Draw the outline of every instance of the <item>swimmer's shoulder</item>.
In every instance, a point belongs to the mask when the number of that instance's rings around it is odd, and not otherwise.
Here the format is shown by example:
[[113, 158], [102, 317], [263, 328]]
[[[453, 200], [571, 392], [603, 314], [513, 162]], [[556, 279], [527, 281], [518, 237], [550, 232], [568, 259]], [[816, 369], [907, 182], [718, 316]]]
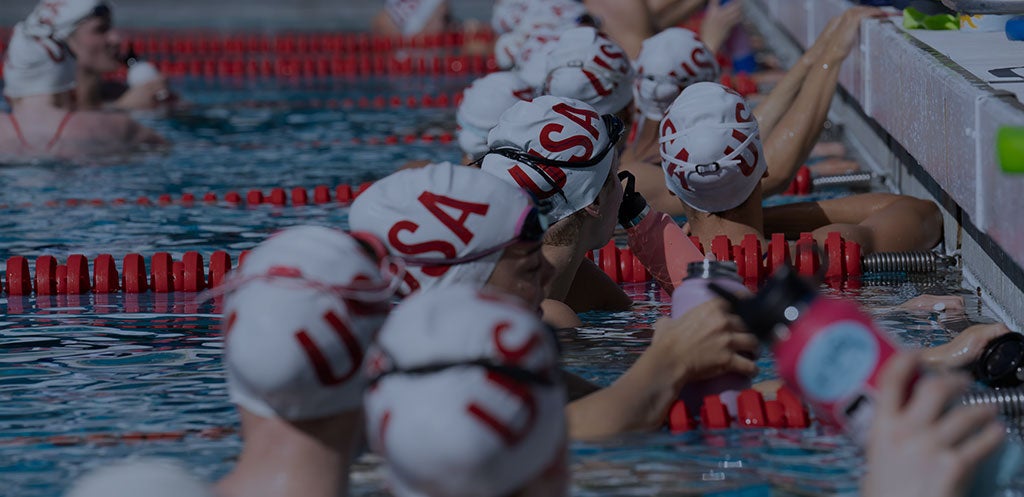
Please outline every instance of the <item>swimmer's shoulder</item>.
[[545, 299], [542, 303], [543, 321], [550, 326], [556, 329], [562, 329], [577, 328], [583, 324], [579, 317], [569, 306], [562, 302], [551, 299]]

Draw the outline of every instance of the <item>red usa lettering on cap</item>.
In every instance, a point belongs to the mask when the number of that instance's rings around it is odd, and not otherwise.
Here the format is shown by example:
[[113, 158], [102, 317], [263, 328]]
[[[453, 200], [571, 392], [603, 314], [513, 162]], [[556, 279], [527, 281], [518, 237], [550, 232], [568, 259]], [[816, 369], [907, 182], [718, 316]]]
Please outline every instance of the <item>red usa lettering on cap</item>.
[[[600, 54], [593, 57], [592, 61], [599, 66], [609, 71], [625, 74], [629, 72], [628, 62], [623, 51], [615, 45], [606, 37], [599, 35], [599, 38], [605, 41], [599, 48], [600, 52], [609, 60], [602, 58]], [[614, 88], [606, 88], [593, 72], [585, 68], [581, 69], [583, 73], [588, 79], [599, 96], [604, 97], [609, 95], [613, 92]], [[613, 61], [621, 61], [617, 64]], [[613, 67], [613, 63], [619, 67]]]
[[[668, 170], [668, 174], [678, 179], [682, 188], [689, 191], [693, 191], [686, 179], [685, 171], [679, 171], [679, 165], [674, 162], [670, 162]], [[661, 131], [662, 136], [674, 134], [678, 131], [670, 118], [665, 118]], [[682, 162], [688, 162], [689, 158], [689, 153], [684, 147], [673, 157]], [[663, 142], [661, 146], [663, 154], [668, 154], [667, 150], [668, 142]]]
[[[419, 202], [440, 222], [452, 232], [464, 245], [468, 245], [476, 236], [465, 224], [471, 215], [486, 216], [490, 209], [489, 205], [461, 200], [425, 191], [418, 198]], [[420, 225], [410, 220], [402, 220], [395, 223], [388, 232], [388, 242], [400, 253], [407, 256], [417, 256], [430, 253], [440, 253], [444, 259], [455, 259], [459, 252], [453, 243], [440, 239], [435, 239], [413, 244], [407, 244], [401, 241], [400, 236], [404, 231], [414, 235], [420, 229]], [[439, 277], [445, 274], [451, 266], [444, 265], [422, 267], [422, 273], [432, 277]], [[410, 287], [410, 291], [416, 291], [421, 287], [408, 270], [405, 276], [405, 281]], [[457, 210], [461, 213], [457, 219], [449, 215], [441, 206]]]
[[[601, 118], [595, 111], [576, 108], [561, 102], [552, 106], [551, 110], [583, 128], [590, 135], [576, 134], [563, 139], [554, 136], [565, 132], [565, 126], [558, 122], [550, 122], [542, 128], [538, 138], [539, 145], [546, 151], [552, 153], [566, 152], [575, 148], [582, 148], [581, 152], [567, 159], [570, 162], [579, 162], [588, 160], [594, 153], [596, 143], [600, 138], [600, 131], [595, 123], [601, 123]], [[539, 164], [538, 167], [547, 174], [555, 183], [550, 189], [546, 189], [536, 183], [519, 164], [509, 168], [508, 172], [520, 187], [529, 191], [541, 201], [553, 196], [567, 184], [567, 174], [560, 168]], [[536, 156], [547, 155], [530, 148], [529, 153]]]
[[358, 372], [361, 365], [364, 353], [360, 344], [351, 331], [344, 323], [338, 315], [332, 310], [326, 313], [323, 317], [340, 340], [349, 356], [350, 363], [348, 369], [340, 374], [336, 374], [331, 366], [331, 362], [305, 329], [296, 332], [295, 336], [313, 366], [318, 379], [323, 386], [336, 386], [350, 379]]

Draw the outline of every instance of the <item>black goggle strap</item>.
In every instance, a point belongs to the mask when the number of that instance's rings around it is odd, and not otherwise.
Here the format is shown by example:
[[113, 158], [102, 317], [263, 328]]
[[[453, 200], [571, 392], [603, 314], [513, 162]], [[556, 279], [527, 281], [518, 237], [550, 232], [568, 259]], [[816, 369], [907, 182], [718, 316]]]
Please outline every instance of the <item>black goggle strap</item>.
[[478, 367], [508, 378], [520, 383], [548, 386], [553, 386], [556, 382], [550, 375], [531, 371], [520, 367], [497, 363], [488, 359], [478, 359], [470, 361], [443, 362], [410, 368], [385, 370], [371, 380], [371, 385], [377, 383], [383, 378], [390, 375], [399, 375], [416, 376], [433, 374], [454, 368], [467, 367]]

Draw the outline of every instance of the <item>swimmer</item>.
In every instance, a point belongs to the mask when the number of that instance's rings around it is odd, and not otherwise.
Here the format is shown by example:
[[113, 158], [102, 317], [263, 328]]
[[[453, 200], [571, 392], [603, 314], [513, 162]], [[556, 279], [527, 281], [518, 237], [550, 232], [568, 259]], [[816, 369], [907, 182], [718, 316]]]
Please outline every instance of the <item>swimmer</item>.
[[[799, 169], [812, 153], [835, 155], [837, 146], [824, 147], [816, 144], [838, 84], [837, 72], [826, 68], [838, 68], [851, 51], [861, 20], [879, 15], [881, 10], [857, 7], [832, 20], [814, 44], [787, 73], [781, 83], [752, 111], [759, 122], [769, 174], [762, 179], [764, 197], [781, 193], [788, 188]], [[636, 190], [646, 197], [653, 209], [675, 216], [686, 215], [685, 211], [665, 186], [660, 166], [657, 127], [672, 101], [689, 85], [698, 82], [713, 82], [718, 80], [717, 63], [712, 73], [708, 60], [714, 60], [710, 50], [693, 35], [688, 36], [682, 29], [666, 31], [645, 41], [638, 64], [642, 71], [637, 83], [636, 102], [644, 118], [638, 126], [635, 140], [624, 153], [622, 168], [636, 177]], [[850, 161], [836, 160], [822, 166], [841, 171], [860, 168]], [[695, 76], [677, 78], [676, 85], [671, 85], [671, 71], [685, 65]]]
[[129, 86], [108, 81], [106, 76], [123, 68], [125, 63], [120, 51], [122, 41], [118, 32], [113, 29], [112, 4], [104, 0], [42, 0], [23, 23], [27, 34], [39, 38], [50, 38], [67, 47], [77, 63], [75, 78], [77, 83], [75, 104], [78, 110], [97, 110], [103, 108], [126, 110], [139, 110], [152, 109], [173, 101], [175, 97], [169, 89], [165, 78], [149, 66], [149, 74], [142, 82]]
[[[436, 164], [420, 169], [397, 172], [375, 183], [354, 201], [349, 217], [352, 229], [367, 231], [386, 241], [392, 254], [404, 260], [408, 267], [405, 290], [428, 292], [456, 284], [497, 290], [519, 299], [550, 323], [551, 301], [545, 301], [545, 290], [555, 272], [544, 255], [545, 222], [530, 196], [516, 185], [476, 169], [448, 164]], [[731, 372], [753, 376], [757, 366], [743, 354], [756, 354], [758, 344], [727, 311], [725, 303], [716, 301], [698, 307], [678, 320], [663, 319], [655, 323], [652, 343], [625, 374], [609, 387], [599, 390], [572, 375], [566, 376], [574, 400], [566, 407], [572, 438], [593, 438], [628, 432], [658, 430], [684, 383]], [[578, 318], [568, 308], [564, 309], [578, 322]]]
[[565, 414], [566, 388], [560, 377], [558, 343], [548, 328], [520, 301], [486, 289], [457, 285], [416, 295], [399, 305], [385, 324], [367, 358], [367, 371], [371, 384], [365, 396], [368, 438], [373, 450], [384, 458], [390, 491], [397, 497], [451, 497], [568, 496], [570, 482]]
[[227, 371], [229, 395], [240, 411], [243, 448], [235, 468], [216, 485], [220, 497], [286, 496], [335, 497], [348, 494], [348, 468], [362, 439], [362, 398], [366, 382], [361, 370], [364, 354], [388, 314], [390, 299], [400, 279], [378, 241], [367, 235], [352, 236], [332, 229], [308, 225], [282, 230], [257, 246], [214, 294], [225, 294], [223, 330], [225, 337], [224, 363]]
[[25, 33], [23, 22], [15, 27], [4, 61], [4, 95], [10, 102], [12, 113], [0, 116], [0, 156], [22, 159], [45, 158], [66, 158], [124, 153], [164, 143], [163, 139], [153, 131], [139, 124], [126, 114], [74, 110], [75, 70], [74, 58], [64, 46], [49, 39], [32, 37]]
[[101, 467], [88, 473], [77, 480], [66, 493], [64, 497], [137, 497], [141, 495], [152, 497], [214, 497], [213, 490], [193, 476], [176, 461], [164, 459], [144, 458], [123, 460], [112, 464], [106, 463]]
[[505, 25], [512, 25], [515, 29], [499, 36], [495, 43], [494, 51], [497, 64], [500, 68], [513, 71], [524, 81], [538, 90], [543, 86], [548, 75], [548, 57], [555, 44], [566, 31], [582, 26], [593, 26], [594, 20], [581, 4], [572, 0], [537, 0], [530, 2], [525, 2], [517, 6], [522, 10], [514, 11], [515, 3], [506, 8], [496, 8], [492, 24]]
[[385, 8], [373, 19], [371, 29], [374, 33], [394, 37], [410, 37], [423, 34], [435, 34], [455, 29], [456, 24], [451, 14], [451, 7], [448, 0], [385, 0]]
[[565, 31], [553, 45], [546, 59], [546, 77], [542, 90], [543, 94], [580, 100], [595, 108], [601, 114], [614, 114], [628, 127], [632, 120], [631, 104], [632, 100], [632, 88], [636, 73], [629, 58], [621, 47], [592, 27], [579, 27]]
[[[384, 326], [367, 359], [367, 372], [372, 386], [367, 390], [365, 403], [370, 446], [384, 458], [390, 489], [395, 496], [568, 496], [570, 476], [566, 447], [566, 419], [560, 410], [566, 394], [557, 374], [558, 350], [552, 337], [527, 309], [501, 295], [458, 285], [413, 296], [395, 311]], [[947, 378], [928, 378], [911, 393], [909, 386], [916, 363], [913, 355], [904, 355], [894, 360], [882, 374], [882, 393], [868, 444], [867, 473], [862, 488], [866, 496], [915, 495], [959, 495], [973, 469], [1003, 438], [1001, 425], [995, 420], [995, 410], [961, 407], [944, 413], [939, 411], [963, 385]], [[510, 357], [508, 349], [521, 351]], [[487, 331], [501, 328], [501, 334]]]
[[713, 82], [718, 80], [721, 71], [713, 51], [692, 31], [681, 28], [669, 28], [643, 42], [643, 46], [636, 64], [638, 73], [633, 89], [634, 102], [638, 112], [638, 119], [634, 126], [630, 142], [623, 153], [621, 170], [630, 172], [635, 178], [637, 191], [643, 195], [653, 209], [673, 215], [682, 214], [678, 201], [665, 186], [664, 175], [660, 168], [659, 131], [660, 122], [670, 105], [687, 86], [700, 82]]
[[687, 88], [671, 106], [661, 124], [662, 164], [667, 186], [680, 200], [689, 222], [684, 228], [685, 233], [708, 241], [719, 235], [726, 235], [738, 245], [746, 234], [755, 234], [763, 240], [766, 233], [781, 232], [794, 239], [800, 232], [812, 232], [822, 244], [828, 232], [840, 232], [845, 239], [859, 243], [864, 253], [895, 251], [928, 250], [940, 241], [942, 233], [942, 219], [938, 209], [932, 202], [901, 195], [873, 193], [816, 202], [806, 202], [764, 209], [761, 204], [764, 188], [761, 179], [769, 172], [757, 120], [741, 96], [716, 83], [698, 83]]

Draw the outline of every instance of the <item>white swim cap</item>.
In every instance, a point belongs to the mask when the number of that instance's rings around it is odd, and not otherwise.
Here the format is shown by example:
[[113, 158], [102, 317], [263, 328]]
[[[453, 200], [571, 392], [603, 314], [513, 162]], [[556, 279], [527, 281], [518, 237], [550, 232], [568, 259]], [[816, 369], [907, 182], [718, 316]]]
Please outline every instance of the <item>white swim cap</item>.
[[290, 420], [320, 419], [356, 409], [360, 406], [365, 379], [360, 370], [365, 351], [387, 315], [390, 299], [398, 285], [399, 276], [387, 269], [389, 261], [376, 261], [355, 238], [338, 230], [314, 226], [298, 226], [281, 231], [256, 247], [218, 290], [226, 293], [224, 327], [226, 347], [224, 359], [228, 373], [229, 394], [233, 402], [261, 417], [278, 417]]
[[476, 80], [464, 92], [463, 99], [456, 112], [458, 142], [464, 153], [470, 156], [474, 160], [480, 157], [488, 150], [487, 141], [489, 132], [497, 124], [501, 114], [519, 101], [532, 99], [535, 91], [514, 73], [508, 72], [496, 72]]
[[495, 32], [500, 35], [516, 31], [521, 31], [525, 32], [534, 30], [539, 26], [548, 26], [562, 30], [577, 26], [581, 18], [587, 14], [586, 8], [581, 2], [574, 0], [497, 0], [494, 5], [491, 24]]
[[737, 93], [719, 84], [703, 82], [692, 85], [685, 89], [672, 105], [661, 123], [660, 134], [662, 164], [668, 188], [690, 206], [700, 211], [715, 213], [733, 209], [746, 201], [764, 176], [766, 165], [757, 122], [744, 99]]
[[23, 23], [19, 23], [14, 29], [3, 63], [4, 96], [11, 98], [19, 98], [40, 95], [55, 95], [71, 90], [75, 87], [75, 62], [65, 45], [48, 38], [37, 38], [26, 34]]
[[559, 37], [561, 32], [545, 28], [540, 28], [533, 31], [517, 31], [500, 36], [497, 40], [495, 46], [495, 57], [500, 68], [513, 71], [524, 81], [532, 87], [538, 89], [542, 87], [547, 75], [547, 59]]
[[[492, 152], [485, 156], [481, 169], [529, 191], [543, 204], [551, 222], [557, 222], [588, 206], [596, 200], [608, 177], [615, 155], [614, 146], [620, 136], [612, 136], [612, 132], [621, 134], [621, 121], [614, 119], [619, 125], [617, 130], [609, 130], [609, 124], [613, 118], [609, 115], [607, 121], [590, 105], [574, 99], [542, 95], [530, 102], [517, 103], [502, 115], [498, 125], [490, 132], [488, 144]], [[574, 167], [561, 166], [550, 161], [575, 163]], [[541, 159], [531, 161], [529, 155]]]
[[579, 27], [564, 32], [555, 44], [547, 58], [546, 77], [543, 93], [581, 100], [591, 105], [603, 114], [617, 113], [628, 105], [632, 98], [632, 88], [635, 72], [628, 56], [621, 47], [592, 27]]
[[386, 12], [395, 24], [400, 29], [403, 36], [411, 36], [421, 32], [439, 7], [446, 3], [446, 0], [385, 0], [385, 6]]
[[104, 11], [109, 12], [112, 5], [110, 1], [102, 0], [42, 0], [24, 21], [26, 33], [32, 36], [42, 38], [50, 38], [63, 42], [67, 40], [82, 21]]
[[366, 394], [368, 438], [372, 449], [385, 458], [392, 489], [396, 497], [505, 497], [525, 486], [565, 455], [566, 423], [564, 412], [566, 397], [559, 370], [556, 338], [531, 311], [512, 298], [471, 287], [457, 286], [422, 293], [401, 304], [387, 321], [368, 357], [366, 371], [372, 382]]
[[638, 108], [647, 119], [660, 121], [671, 104], [686, 87], [697, 82], [713, 82], [719, 79], [720, 68], [715, 57], [694, 32], [681, 28], [669, 28], [644, 41], [637, 63], [638, 73], [634, 86], [634, 97]]
[[68, 491], [65, 497], [138, 497], [144, 495], [148, 497], [214, 497], [214, 492], [211, 488], [194, 477], [176, 461], [164, 459], [147, 458], [126, 460], [104, 466], [88, 473], [77, 480]]
[[395, 173], [376, 182], [358, 197], [351, 207], [349, 221], [352, 229], [372, 233], [387, 244], [391, 253], [405, 261], [407, 265], [404, 294], [459, 283], [479, 287], [485, 285], [507, 246], [527, 234], [540, 239], [544, 234], [538, 234], [536, 211], [527, 193], [475, 168], [442, 163]]

